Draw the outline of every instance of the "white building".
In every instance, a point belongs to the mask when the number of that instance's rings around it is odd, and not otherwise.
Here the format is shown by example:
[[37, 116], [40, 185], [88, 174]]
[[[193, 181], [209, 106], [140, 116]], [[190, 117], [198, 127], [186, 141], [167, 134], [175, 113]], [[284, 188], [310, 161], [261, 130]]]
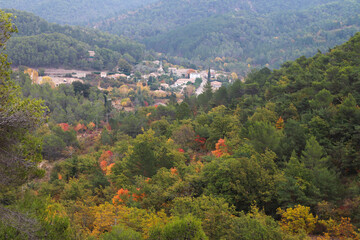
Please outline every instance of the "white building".
[[82, 72], [77, 72], [79, 73], [76, 73], [75, 77], [80, 78], [85, 78], [86, 77], [86, 73]]
[[201, 74], [199, 73], [190, 73], [189, 76], [190, 80], [191, 79], [201, 78]]

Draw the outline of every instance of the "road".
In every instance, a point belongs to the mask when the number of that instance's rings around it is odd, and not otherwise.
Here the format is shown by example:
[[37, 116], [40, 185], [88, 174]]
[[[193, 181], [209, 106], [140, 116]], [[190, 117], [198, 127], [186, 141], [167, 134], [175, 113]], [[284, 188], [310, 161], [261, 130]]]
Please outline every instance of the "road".
[[196, 94], [197, 96], [201, 94], [202, 93], [207, 82], [207, 78], [203, 77], [202, 78], [202, 82], [197, 90], [196, 89]]

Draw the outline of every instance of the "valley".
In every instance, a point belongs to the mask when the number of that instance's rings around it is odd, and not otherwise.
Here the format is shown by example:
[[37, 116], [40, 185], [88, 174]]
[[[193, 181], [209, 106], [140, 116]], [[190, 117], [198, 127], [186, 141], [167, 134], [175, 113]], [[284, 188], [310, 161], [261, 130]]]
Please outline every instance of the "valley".
[[353, 0], [166, 0], [110, 0], [98, 1], [0, 0], [0, 161], [0, 239], [89, 240], [176, 240], [331, 240], [360, 239], [360, 3]]

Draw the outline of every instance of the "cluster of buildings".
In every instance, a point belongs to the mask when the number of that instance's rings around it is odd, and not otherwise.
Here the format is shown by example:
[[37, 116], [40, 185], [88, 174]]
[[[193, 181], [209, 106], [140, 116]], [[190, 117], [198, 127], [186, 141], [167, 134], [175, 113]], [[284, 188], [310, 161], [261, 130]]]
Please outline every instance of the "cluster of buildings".
[[[171, 74], [175, 76], [180, 77], [171, 87], [175, 88], [177, 87], [181, 87], [183, 88], [189, 83], [195, 84], [196, 79], [201, 79], [201, 83], [200, 88], [201, 88], [205, 85], [208, 78], [208, 70], [199, 71], [192, 69], [185, 69], [169, 68], [170, 75]], [[219, 89], [222, 85], [222, 83], [218, 81], [211, 81], [211, 85], [213, 89], [214, 90], [215, 90]], [[216, 76], [216, 71], [214, 70], [210, 70], [210, 75], [213, 80]], [[199, 91], [196, 92], [199, 93]]]

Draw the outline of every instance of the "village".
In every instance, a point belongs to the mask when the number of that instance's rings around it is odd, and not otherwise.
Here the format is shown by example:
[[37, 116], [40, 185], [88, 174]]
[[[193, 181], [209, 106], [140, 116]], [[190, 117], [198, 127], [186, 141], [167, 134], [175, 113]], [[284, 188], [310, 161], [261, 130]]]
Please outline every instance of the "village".
[[[228, 73], [211, 69], [198, 69], [198, 70], [170, 64], [165, 61], [154, 60], [156, 61], [143, 61], [133, 67], [132, 71], [128, 75], [121, 71], [100, 71], [100, 72], [71, 69], [56, 69], [50, 68], [40, 69], [33, 69], [29, 68], [25, 69], [25, 73], [29, 74], [33, 84], [48, 84], [53, 88], [57, 87], [62, 84], [71, 84], [78, 81], [84, 84], [89, 84], [103, 91], [107, 91], [111, 97], [111, 101], [113, 108], [126, 111], [134, 111], [136, 106], [141, 105], [146, 106], [151, 105], [155, 106], [168, 104], [170, 100], [171, 96], [176, 96], [176, 102], [181, 103], [186, 96], [189, 97], [194, 95], [198, 96], [203, 92], [209, 78], [213, 92], [214, 91], [232, 82], [234, 78], [233, 74]], [[141, 102], [138, 101], [134, 102], [134, 95], [142, 95]]]

